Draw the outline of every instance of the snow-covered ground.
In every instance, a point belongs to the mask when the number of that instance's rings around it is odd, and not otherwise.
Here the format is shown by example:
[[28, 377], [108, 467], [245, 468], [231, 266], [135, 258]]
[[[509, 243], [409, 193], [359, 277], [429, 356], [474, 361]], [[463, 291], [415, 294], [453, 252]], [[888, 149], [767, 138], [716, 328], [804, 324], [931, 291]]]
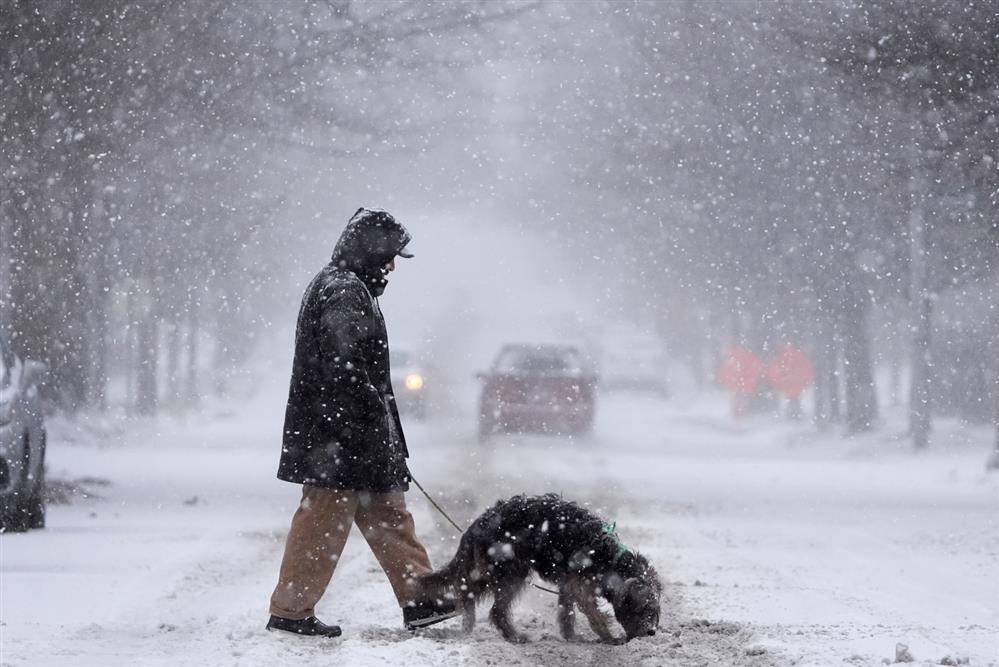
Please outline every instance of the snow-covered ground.
[[[211, 408], [201, 417], [123, 424], [52, 421], [48, 473], [69, 502], [50, 505], [46, 530], [0, 536], [0, 664], [7, 666], [332, 664], [358, 666], [393, 664], [834, 665], [878, 665], [895, 659], [896, 643], [906, 644], [918, 663], [999, 665], [999, 475], [982, 470], [991, 433], [953, 423], [939, 425], [931, 451], [914, 455], [891, 421], [875, 435], [849, 440], [767, 418], [732, 422], [720, 394], [686, 401], [623, 393], [602, 396], [596, 434], [582, 441], [515, 434], [479, 445], [469, 410], [421, 424], [407, 421], [414, 474], [462, 524], [499, 498], [522, 492], [559, 491], [613, 518], [625, 543], [649, 555], [667, 584], [662, 633], [615, 648], [587, 641], [568, 645], [556, 636], [553, 596], [533, 589], [520, 602], [514, 618], [535, 640], [526, 646], [508, 645], [484, 621], [466, 638], [455, 621], [412, 635], [404, 630], [390, 589], [363, 541], [354, 535], [319, 611], [320, 618], [344, 624], [342, 639], [316, 640], [265, 632], [266, 609], [299, 488], [274, 479], [286, 380], [282, 377], [223, 410]], [[436, 564], [445, 561], [455, 549], [455, 533], [414, 489], [408, 499]]]

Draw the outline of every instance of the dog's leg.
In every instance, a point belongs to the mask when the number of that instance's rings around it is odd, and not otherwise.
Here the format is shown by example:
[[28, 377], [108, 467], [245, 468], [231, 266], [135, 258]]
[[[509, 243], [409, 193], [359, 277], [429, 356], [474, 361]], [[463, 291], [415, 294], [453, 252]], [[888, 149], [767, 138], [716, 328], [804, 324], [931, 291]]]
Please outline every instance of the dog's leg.
[[598, 609], [594, 582], [585, 582], [575, 588], [576, 595], [575, 600], [588, 621], [590, 626], [602, 642], [613, 644], [623, 644], [625, 640], [614, 637], [610, 630], [607, 616]]
[[461, 602], [461, 609], [463, 613], [462, 622], [462, 628], [465, 633], [471, 633], [474, 629], [476, 621], [476, 607], [478, 603], [479, 591], [473, 592], [469, 587], [469, 590], [461, 591], [462, 595]]
[[570, 588], [571, 584], [568, 582], [562, 582], [559, 587], [558, 600], [558, 612], [557, 617], [558, 623], [562, 637], [567, 641], [572, 641], [575, 637], [575, 615], [573, 595]]
[[511, 606], [522, 588], [524, 583], [522, 579], [506, 578], [498, 582], [494, 591], [494, 602], [490, 612], [490, 619], [506, 640], [515, 643], [524, 643], [528, 642], [528, 637], [515, 629], [510, 618]]

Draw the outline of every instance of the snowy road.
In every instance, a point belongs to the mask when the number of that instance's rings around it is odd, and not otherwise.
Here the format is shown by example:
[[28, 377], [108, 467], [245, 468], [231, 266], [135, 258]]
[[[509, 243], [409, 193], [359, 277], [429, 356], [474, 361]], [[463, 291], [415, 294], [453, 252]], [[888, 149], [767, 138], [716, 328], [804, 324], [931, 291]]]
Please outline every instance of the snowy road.
[[[360, 538], [352, 537], [319, 616], [345, 625], [344, 638], [316, 641], [267, 633], [262, 626], [297, 488], [274, 480], [281, 401], [261, 394], [235, 414], [211, 415], [187, 422], [163, 420], [117, 433], [113, 429], [51, 424], [50, 476], [64, 481], [72, 503], [50, 506], [48, 530], [1, 536], [0, 665], [101, 665], [444, 664], [801, 665], [872, 664], [894, 657], [896, 641], [907, 644], [918, 662], [967, 659], [974, 665], [999, 665], [999, 481], [981, 472], [987, 434], [953, 427], [940, 433], [933, 452], [917, 457], [883, 436], [851, 441], [817, 437], [807, 426], [729, 422], [720, 401], [680, 405], [638, 395], [605, 396], [594, 437], [580, 441], [509, 435], [482, 446], [473, 440], [470, 418], [408, 425], [414, 473], [463, 524], [498, 498], [521, 492], [559, 491], [615, 519], [624, 542], [651, 557], [667, 584], [663, 633], [619, 648], [557, 639], [552, 596], [535, 590], [525, 595], [514, 617], [536, 641], [526, 646], [507, 645], [485, 622], [467, 639], [453, 622], [413, 637], [403, 630], [387, 583]], [[414, 490], [409, 501], [436, 564], [448, 559], [455, 545], [453, 531]]]

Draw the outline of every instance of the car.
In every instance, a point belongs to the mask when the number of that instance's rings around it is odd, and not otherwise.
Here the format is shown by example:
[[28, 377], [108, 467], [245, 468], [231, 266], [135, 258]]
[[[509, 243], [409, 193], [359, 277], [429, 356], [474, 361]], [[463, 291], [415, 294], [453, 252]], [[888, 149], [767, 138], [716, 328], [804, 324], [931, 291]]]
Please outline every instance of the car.
[[609, 327], [605, 333], [601, 345], [600, 364], [601, 388], [609, 390], [635, 390], [651, 392], [667, 398], [670, 392], [668, 376], [669, 362], [665, 345], [659, 336], [635, 327], [619, 325], [614, 327]]
[[405, 347], [391, 347], [390, 352], [390, 374], [397, 405], [401, 414], [411, 415], [418, 420], [423, 420], [428, 417], [430, 410], [430, 391], [429, 380], [432, 375], [429, 371], [427, 364], [420, 361], [418, 356], [412, 349]]
[[478, 374], [482, 387], [480, 396], [478, 429], [479, 439], [485, 441], [496, 432], [527, 431], [546, 433], [567, 433], [578, 436], [589, 434], [593, 428], [596, 411], [596, 396], [597, 376], [587, 356], [574, 344], [506, 344], [501, 347], [488, 372]]
[[5, 532], [19, 532], [35, 528], [43, 528], [45, 524], [44, 475], [46, 437], [38, 386], [46, 370], [45, 364], [31, 360], [22, 361], [14, 352], [6, 338], [0, 335], [0, 528]]

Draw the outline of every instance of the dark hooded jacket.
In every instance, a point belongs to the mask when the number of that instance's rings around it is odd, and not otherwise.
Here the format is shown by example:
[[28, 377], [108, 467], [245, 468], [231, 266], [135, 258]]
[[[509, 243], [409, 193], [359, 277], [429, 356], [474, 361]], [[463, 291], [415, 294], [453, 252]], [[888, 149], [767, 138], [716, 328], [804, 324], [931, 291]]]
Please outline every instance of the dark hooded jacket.
[[305, 291], [297, 320], [295, 351], [278, 477], [286, 481], [322, 487], [383, 492], [408, 490], [407, 448], [390, 381], [389, 352], [385, 323], [376, 298], [388, 282], [382, 268], [409, 243], [409, 233], [386, 212], [362, 208], [352, 217], [336, 245], [331, 262], [316, 275]]

